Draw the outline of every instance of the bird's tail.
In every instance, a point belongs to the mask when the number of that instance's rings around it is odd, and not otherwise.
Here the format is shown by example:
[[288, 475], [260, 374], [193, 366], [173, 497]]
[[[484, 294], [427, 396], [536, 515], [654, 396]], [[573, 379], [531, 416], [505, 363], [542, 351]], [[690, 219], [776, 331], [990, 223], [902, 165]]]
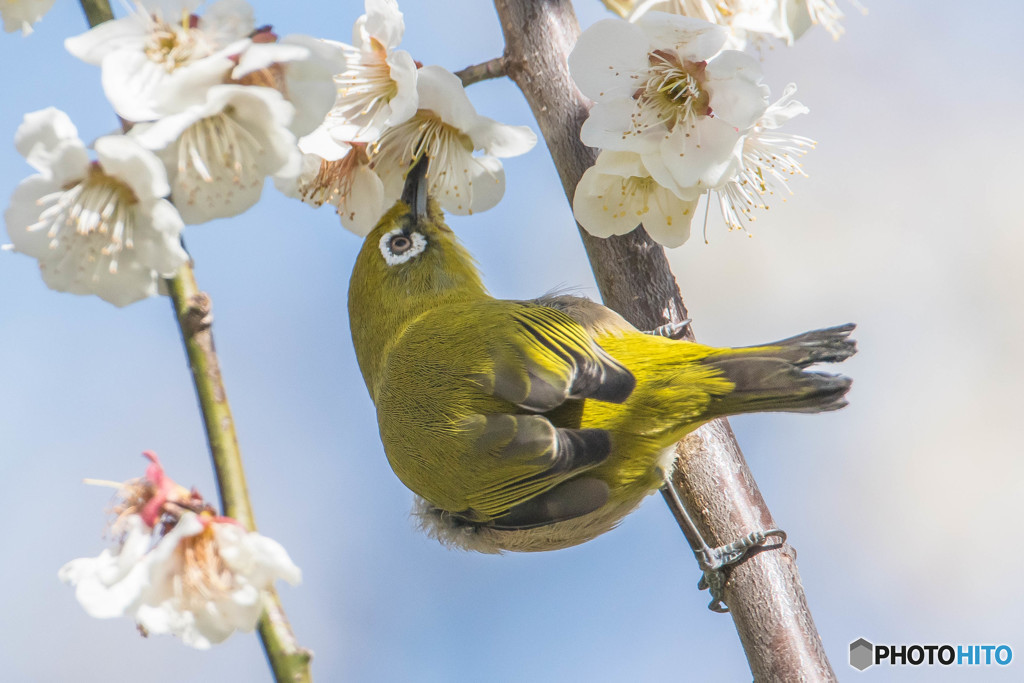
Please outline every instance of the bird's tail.
[[811, 364], [844, 361], [856, 352], [856, 343], [848, 338], [856, 325], [845, 325], [810, 332], [762, 346], [717, 350], [702, 360], [735, 385], [733, 390], [712, 399], [709, 412], [720, 416], [751, 412], [776, 411], [812, 413], [839, 409], [848, 404], [844, 397], [853, 382], [848, 377], [805, 370]]

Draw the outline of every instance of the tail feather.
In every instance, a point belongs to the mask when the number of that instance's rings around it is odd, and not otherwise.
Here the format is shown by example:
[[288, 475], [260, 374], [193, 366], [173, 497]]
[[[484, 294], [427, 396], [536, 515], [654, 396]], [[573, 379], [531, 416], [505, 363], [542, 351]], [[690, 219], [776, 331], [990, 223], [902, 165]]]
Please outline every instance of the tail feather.
[[851, 387], [852, 380], [844, 376], [804, 370], [807, 366], [821, 362], [841, 362], [856, 353], [856, 343], [848, 338], [855, 326], [850, 324], [811, 332], [767, 345], [722, 351], [704, 360], [735, 385], [733, 390], [714, 399], [710, 408], [716, 415], [730, 415], [749, 412], [779, 411], [812, 413], [836, 410], [848, 404], [844, 397]]
[[750, 349], [771, 349], [770, 356], [784, 359], [800, 368], [819, 362], [842, 362], [856, 353], [856, 342], [848, 338], [857, 325], [851, 323], [809, 332], [759, 347], [746, 347]]

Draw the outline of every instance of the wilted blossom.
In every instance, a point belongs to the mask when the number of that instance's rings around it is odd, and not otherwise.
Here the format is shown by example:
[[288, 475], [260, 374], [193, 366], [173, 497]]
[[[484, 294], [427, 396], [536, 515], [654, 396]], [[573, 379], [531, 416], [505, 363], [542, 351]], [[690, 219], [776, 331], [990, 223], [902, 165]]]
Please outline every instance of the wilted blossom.
[[59, 579], [75, 587], [76, 598], [91, 617], [104, 618], [127, 616], [135, 621], [141, 634], [173, 634], [188, 645], [202, 650], [229, 637], [234, 631], [253, 631], [260, 616], [264, 594], [279, 577], [294, 585], [301, 581], [301, 573], [278, 542], [246, 529], [235, 520], [219, 516], [196, 492], [185, 489], [167, 477], [155, 454], [144, 453], [150, 462], [144, 477], [118, 485], [118, 499], [112, 528], [116, 543], [98, 556], [73, 560], [59, 570]]

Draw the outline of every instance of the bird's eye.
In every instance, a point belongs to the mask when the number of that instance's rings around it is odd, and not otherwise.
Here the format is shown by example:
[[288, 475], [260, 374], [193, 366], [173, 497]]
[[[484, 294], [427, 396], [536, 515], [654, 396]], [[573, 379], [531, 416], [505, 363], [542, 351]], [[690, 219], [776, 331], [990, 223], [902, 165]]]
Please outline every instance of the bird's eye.
[[389, 248], [392, 254], [399, 255], [409, 250], [412, 246], [412, 240], [403, 234], [399, 234], [392, 237], [389, 242]]
[[379, 246], [382, 255], [388, 265], [396, 265], [406, 262], [417, 255], [423, 252], [427, 245], [427, 240], [421, 233], [415, 232], [407, 234], [400, 228], [388, 232], [382, 236]]

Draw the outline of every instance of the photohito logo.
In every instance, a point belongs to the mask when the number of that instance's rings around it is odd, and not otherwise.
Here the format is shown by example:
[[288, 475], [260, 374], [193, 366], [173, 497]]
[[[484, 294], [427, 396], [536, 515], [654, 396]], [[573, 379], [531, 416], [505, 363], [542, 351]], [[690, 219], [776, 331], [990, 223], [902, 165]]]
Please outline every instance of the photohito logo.
[[922, 645], [918, 644], [904, 645], [875, 645], [862, 637], [850, 643], [849, 664], [856, 669], [863, 671], [872, 666], [886, 664], [893, 666], [918, 665], [1005, 666], [1012, 662], [1013, 652], [1009, 645], [968, 645], [964, 644]]

